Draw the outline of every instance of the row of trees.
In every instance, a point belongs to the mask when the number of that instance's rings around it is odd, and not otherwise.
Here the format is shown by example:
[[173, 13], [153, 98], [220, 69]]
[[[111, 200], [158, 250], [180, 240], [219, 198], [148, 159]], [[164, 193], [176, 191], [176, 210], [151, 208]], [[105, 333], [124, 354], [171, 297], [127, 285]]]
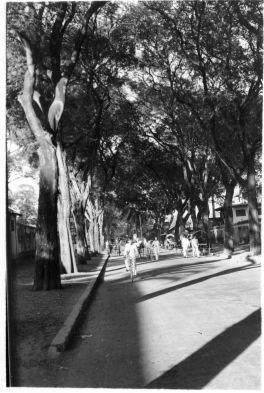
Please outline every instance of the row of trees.
[[[209, 198], [225, 194], [225, 246], [230, 254], [233, 249], [231, 214], [231, 206], [235, 185], [239, 184], [248, 191], [251, 251], [256, 254], [260, 251], [259, 224], [257, 210], [255, 174], [261, 150], [262, 28], [262, 16], [261, 3], [257, 1], [192, 1], [188, 2], [158, 1], [137, 4], [103, 2], [81, 3], [72, 2], [54, 3], [8, 3], [7, 56], [8, 60], [7, 95], [8, 131], [24, 149], [32, 144], [38, 146], [39, 168], [39, 200], [38, 205], [35, 289], [50, 289], [60, 287], [60, 272], [76, 272], [79, 264], [89, 260], [88, 243], [91, 251], [100, 252], [103, 244], [103, 226], [107, 234], [115, 220], [154, 220], [156, 228], [160, 228], [166, 214], [177, 210], [176, 237], [184, 227], [186, 220], [191, 216], [195, 228], [202, 222], [205, 230], [209, 230]], [[77, 254], [73, 248], [71, 220], [74, 224]]]

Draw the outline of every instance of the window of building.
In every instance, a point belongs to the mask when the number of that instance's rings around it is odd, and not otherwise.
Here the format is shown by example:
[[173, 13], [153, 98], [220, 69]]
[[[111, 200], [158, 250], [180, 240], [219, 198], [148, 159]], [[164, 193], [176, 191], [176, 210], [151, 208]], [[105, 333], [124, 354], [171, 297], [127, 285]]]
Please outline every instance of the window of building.
[[246, 216], [246, 210], [244, 209], [237, 209], [236, 212], [236, 216], [239, 217]]
[[258, 211], [258, 215], [261, 215], [262, 214], [261, 207], [257, 209]]

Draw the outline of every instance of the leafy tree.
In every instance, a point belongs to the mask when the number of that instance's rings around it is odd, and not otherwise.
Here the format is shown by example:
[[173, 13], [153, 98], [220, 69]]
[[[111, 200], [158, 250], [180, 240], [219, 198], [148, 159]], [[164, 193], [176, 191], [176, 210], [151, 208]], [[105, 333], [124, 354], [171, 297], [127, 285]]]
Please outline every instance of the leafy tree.
[[30, 185], [20, 185], [16, 192], [10, 193], [9, 203], [10, 207], [11, 207], [20, 212], [22, 216], [19, 221], [26, 224], [36, 225], [37, 219], [37, 205], [38, 199], [34, 187]]
[[[40, 158], [40, 185], [37, 229], [36, 240], [36, 265], [34, 289], [51, 289], [60, 287], [60, 270], [59, 261], [65, 264], [66, 270], [72, 269], [69, 265], [75, 262], [71, 257], [71, 249], [64, 255], [59, 255], [59, 243], [57, 227], [55, 218], [58, 213], [58, 186], [62, 196], [59, 223], [66, 219], [60, 230], [66, 228], [65, 239], [61, 239], [60, 243], [70, 243], [68, 213], [64, 211], [62, 201], [69, 200], [69, 193], [65, 179], [65, 167], [63, 163], [63, 148], [61, 144], [61, 129], [58, 124], [63, 113], [67, 86], [72, 76], [76, 65], [80, 58], [83, 44], [88, 35], [89, 22], [105, 4], [105, 2], [93, 2], [90, 6], [81, 2], [77, 13], [77, 3], [42, 3], [20, 4], [10, 3], [7, 10], [8, 22], [8, 42], [13, 50], [12, 59], [16, 53], [21, 62], [20, 49], [17, 43], [10, 45], [17, 35], [26, 53], [26, 64], [21, 68], [25, 71], [23, 91], [19, 97], [19, 101], [24, 111], [31, 130], [39, 144]], [[57, 154], [62, 157], [58, 162]], [[37, 102], [38, 109], [32, 103]], [[63, 259], [68, 256], [68, 263]], [[25, 31], [21, 31], [22, 25]]]
[[[133, 11], [142, 27], [141, 32], [134, 35], [139, 36], [142, 51], [141, 64], [146, 70], [143, 79], [152, 86], [152, 90], [161, 101], [165, 110], [170, 114], [172, 124], [179, 128], [177, 122], [180, 111], [196, 119], [196, 129], [207, 136], [211, 150], [222, 174], [222, 181], [228, 189], [226, 203], [227, 217], [232, 199], [232, 188], [237, 181], [243, 184], [247, 171], [249, 208], [253, 211], [250, 215], [250, 227], [255, 229], [255, 235], [251, 230], [251, 250], [258, 253], [259, 231], [254, 193], [254, 157], [260, 146], [261, 134], [260, 130], [261, 118], [260, 109], [261, 105], [260, 92], [262, 87], [261, 50], [262, 13], [259, 2], [246, 2], [242, 1], [230, 2], [195, 2], [143, 2], [144, 18], [138, 16], [143, 13], [142, 9]], [[148, 26], [148, 33], [144, 35], [144, 24]], [[160, 87], [162, 81], [165, 86], [162, 91]], [[229, 173], [226, 177], [226, 168]]]

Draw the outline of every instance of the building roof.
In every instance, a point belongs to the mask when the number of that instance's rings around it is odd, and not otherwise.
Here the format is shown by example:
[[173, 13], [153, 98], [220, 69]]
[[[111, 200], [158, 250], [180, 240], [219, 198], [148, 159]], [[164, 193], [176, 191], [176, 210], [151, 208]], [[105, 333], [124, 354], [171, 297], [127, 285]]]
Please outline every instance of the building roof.
[[22, 214], [16, 210], [12, 208], [8, 207], [8, 211], [9, 213], [22, 216]]
[[[235, 208], [239, 207], [240, 208], [247, 207], [248, 205], [248, 203], [234, 203], [233, 205], [232, 203], [232, 208], [234, 208], [235, 206]], [[213, 210], [218, 211], [220, 211], [224, 209], [224, 207], [222, 206]], [[258, 201], [257, 205], [259, 206], [260, 204]]]

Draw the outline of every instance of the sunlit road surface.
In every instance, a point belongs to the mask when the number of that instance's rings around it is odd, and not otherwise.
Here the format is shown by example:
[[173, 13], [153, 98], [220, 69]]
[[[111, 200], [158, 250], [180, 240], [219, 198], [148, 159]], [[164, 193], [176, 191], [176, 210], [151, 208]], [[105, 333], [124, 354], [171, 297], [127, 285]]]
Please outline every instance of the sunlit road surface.
[[73, 343], [71, 348], [62, 355], [56, 374], [51, 382], [53, 386], [67, 387], [139, 388], [196, 389], [260, 389], [260, 266], [246, 261], [219, 260], [216, 256], [185, 259], [173, 252], [161, 253], [159, 262], [151, 262], [144, 260], [138, 262], [138, 276], [133, 284], [130, 280], [129, 275], [125, 270], [122, 257], [111, 258], [105, 273], [105, 280], [99, 287]]

